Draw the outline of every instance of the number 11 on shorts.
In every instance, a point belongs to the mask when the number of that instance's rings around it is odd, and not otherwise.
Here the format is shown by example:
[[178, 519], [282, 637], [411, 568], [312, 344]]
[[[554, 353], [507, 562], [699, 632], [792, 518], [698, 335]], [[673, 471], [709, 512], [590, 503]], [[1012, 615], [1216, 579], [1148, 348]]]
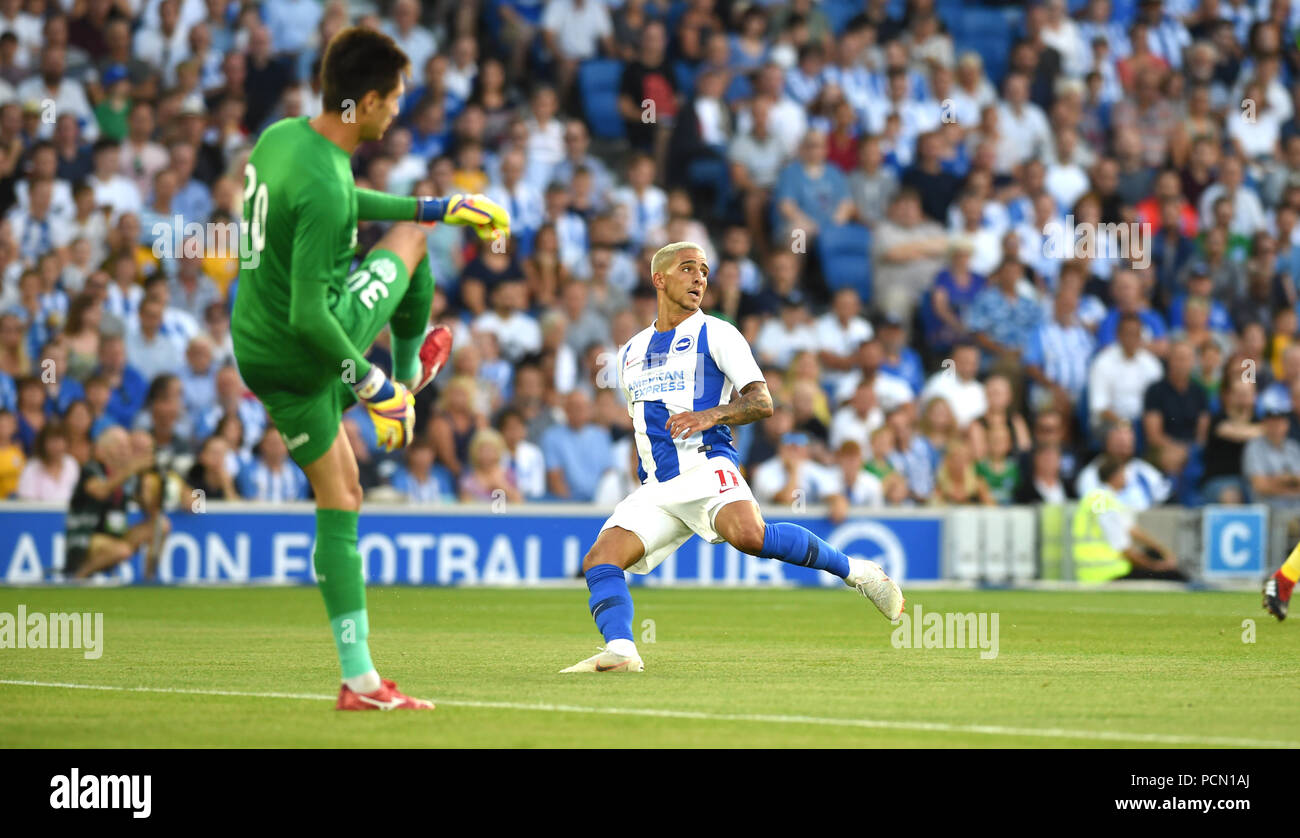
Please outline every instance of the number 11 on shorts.
[[735, 472], [724, 469], [717, 469], [715, 472], [719, 479], [720, 484], [719, 493], [725, 492], [738, 486], [738, 478]]

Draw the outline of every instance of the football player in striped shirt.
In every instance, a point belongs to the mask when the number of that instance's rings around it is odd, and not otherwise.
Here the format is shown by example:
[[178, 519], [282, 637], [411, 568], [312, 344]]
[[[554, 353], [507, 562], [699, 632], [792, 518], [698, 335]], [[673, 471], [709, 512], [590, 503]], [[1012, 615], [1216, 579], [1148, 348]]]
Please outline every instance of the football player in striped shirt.
[[703, 248], [692, 242], [675, 242], [660, 249], [651, 260], [652, 282], [657, 292], [658, 316], [653, 324], [632, 338], [619, 352], [617, 374], [634, 423], [640, 485], [615, 508], [583, 562], [583, 570], [590, 592], [589, 608], [607, 644], [601, 652], [562, 671], [567, 672], [643, 671], [644, 665], [632, 639], [633, 606], [624, 571], [647, 574], [695, 533], [711, 543], [727, 542], [743, 553], [825, 570], [866, 596], [892, 621], [901, 615], [905, 601], [899, 588], [875, 562], [846, 555], [800, 525], [789, 523], [766, 523], [740, 470], [730, 426], [747, 424], [773, 415], [772, 399], [750, 348], [734, 326], [700, 309], [710, 272]]

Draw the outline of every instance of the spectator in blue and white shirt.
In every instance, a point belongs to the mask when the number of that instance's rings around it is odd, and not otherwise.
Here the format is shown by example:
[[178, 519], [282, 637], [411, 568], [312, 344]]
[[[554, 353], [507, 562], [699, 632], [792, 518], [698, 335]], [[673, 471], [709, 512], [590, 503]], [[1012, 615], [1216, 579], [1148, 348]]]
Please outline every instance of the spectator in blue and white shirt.
[[308, 499], [308, 481], [300, 468], [289, 458], [286, 444], [280, 433], [272, 425], [268, 427], [257, 447], [257, 456], [242, 469], [237, 479], [237, 487], [241, 498], [269, 503], [278, 503]]
[[1034, 413], [1051, 405], [1066, 415], [1072, 415], [1073, 408], [1084, 394], [1088, 383], [1088, 368], [1095, 346], [1095, 340], [1089, 331], [1081, 325], [1077, 317], [1081, 288], [1078, 275], [1074, 273], [1064, 273], [1054, 299], [1052, 318], [1044, 321], [1027, 336], [1023, 352], [1025, 371], [1033, 383], [1030, 393], [1030, 404]]
[[440, 504], [449, 502], [454, 496], [448, 475], [445, 469], [434, 464], [434, 450], [430, 444], [422, 440], [417, 440], [410, 445], [406, 452], [406, 462], [404, 466], [399, 466], [391, 478], [392, 487], [405, 496], [409, 502], [419, 504]]

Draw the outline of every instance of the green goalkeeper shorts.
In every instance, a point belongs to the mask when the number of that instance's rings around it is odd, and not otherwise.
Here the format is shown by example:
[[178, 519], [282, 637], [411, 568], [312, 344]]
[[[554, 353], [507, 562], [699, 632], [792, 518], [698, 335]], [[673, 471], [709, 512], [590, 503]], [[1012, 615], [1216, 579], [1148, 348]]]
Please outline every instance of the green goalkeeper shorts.
[[[293, 460], [304, 468], [325, 454], [338, 434], [343, 413], [357, 401], [351, 386], [357, 379], [356, 370], [341, 370], [323, 377], [319, 365], [309, 370], [255, 363], [241, 363], [239, 369], [246, 384], [262, 403], [283, 438]], [[332, 311], [354, 345], [366, 351], [392, 318], [411, 282], [404, 263], [394, 252], [374, 249], [347, 279]]]

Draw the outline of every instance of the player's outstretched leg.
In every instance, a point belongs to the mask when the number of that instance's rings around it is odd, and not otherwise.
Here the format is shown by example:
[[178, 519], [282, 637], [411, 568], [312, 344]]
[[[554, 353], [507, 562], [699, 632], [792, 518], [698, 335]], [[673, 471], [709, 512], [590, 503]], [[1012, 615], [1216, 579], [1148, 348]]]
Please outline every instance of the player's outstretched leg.
[[355, 456], [340, 424], [335, 440], [325, 454], [303, 467], [317, 500], [315, 549], [313, 559], [318, 585], [324, 599], [340, 662], [343, 680], [336, 708], [343, 710], [434, 709], [433, 703], [403, 695], [392, 681], [380, 678], [371, 660], [368, 644], [368, 618], [362, 562], [357, 547], [357, 525], [362, 496]]
[[1263, 593], [1263, 607], [1280, 621], [1285, 620], [1289, 605], [1289, 600], [1296, 582], [1300, 579], [1300, 544], [1298, 544], [1278, 571], [1265, 582]]
[[878, 564], [870, 560], [848, 556], [802, 526], [788, 522], [765, 523], [756, 503], [749, 501], [736, 501], [723, 506], [714, 517], [714, 530], [741, 552], [825, 571], [840, 578], [868, 599], [892, 622], [901, 616], [905, 600], [897, 584], [889, 578]]
[[635, 645], [632, 632], [634, 609], [624, 570], [639, 560], [645, 550], [640, 538], [622, 527], [611, 527], [601, 531], [595, 544], [584, 560], [584, 573], [590, 592], [589, 609], [606, 643], [601, 652], [561, 671], [565, 673], [588, 672], [640, 672], [645, 669]]

